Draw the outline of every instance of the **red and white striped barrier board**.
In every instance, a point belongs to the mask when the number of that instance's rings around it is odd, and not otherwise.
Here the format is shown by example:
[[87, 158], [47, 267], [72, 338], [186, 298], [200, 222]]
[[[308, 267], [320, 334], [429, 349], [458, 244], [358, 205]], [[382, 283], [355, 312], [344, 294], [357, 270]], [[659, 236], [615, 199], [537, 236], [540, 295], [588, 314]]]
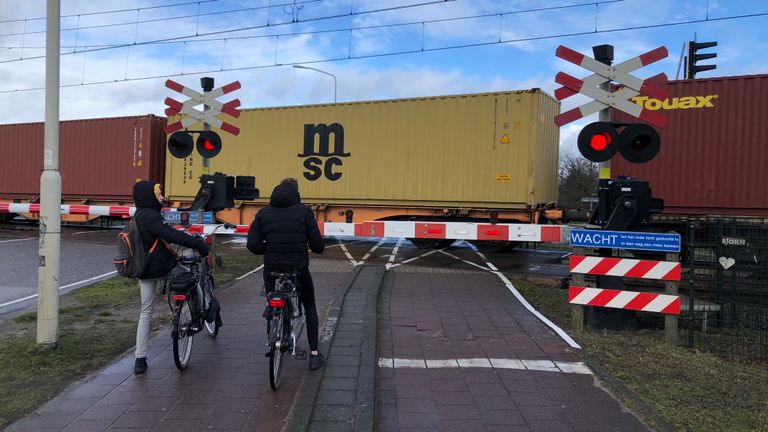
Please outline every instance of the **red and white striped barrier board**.
[[660, 294], [583, 287], [577, 286], [571, 286], [569, 289], [569, 303], [574, 304], [622, 309], [680, 315], [680, 300], [679, 296]]
[[[658, 75], [650, 79], [643, 80], [628, 73], [633, 70], [667, 57], [668, 53], [665, 47], [661, 47], [637, 57], [630, 59], [615, 66], [608, 65], [561, 45], [556, 49], [556, 56], [587, 69], [594, 73], [582, 80], [562, 72], [558, 73], [555, 78], [556, 82], [569, 90], [558, 89], [555, 94], [558, 99], [564, 99], [578, 93], [583, 94], [595, 100], [581, 106], [555, 116], [555, 125], [562, 126], [608, 107], [615, 108], [646, 121], [659, 127], [666, 127], [667, 119], [658, 113], [648, 110], [630, 101], [631, 97], [642, 94], [663, 100], [667, 98], [668, 92], [659, 85], [666, 83], [666, 75]], [[613, 80], [618, 81], [623, 85], [622, 89], [612, 93], [598, 87], [599, 85]]]
[[681, 276], [681, 266], [679, 262], [675, 262], [604, 257], [578, 256], [570, 256], [570, 272], [577, 273], [595, 275], [614, 276], [660, 280], [679, 281]]
[[[181, 120], [166, 126], [165, 133], [171, 133], [189, 127], [199, 121], [210, 124], [235, 136], [239, 135], [239, 128], [221, 120], [216, 116], [222, 113], [238, 118], [240, 113], [237, 109], [240, 105], [239, 98], [226, 103], [215, 100], [219, 97], [241, 88], [239, 80], [208, 92], [201, 93], [168, 79], [164, 86], [191, 98], [183, 103], [167, 97], [164, 102], [170, 107], [165, 110], [167, 116], [182, 113], [188, 115]], [[194, 107], [202, 104], [209, 106], [209, 110], [203, 112]]]
[[[61, 205], [61, 214], [82, 215], [105, 216], [121, 217], [124, 216], [132, 216], [135, 212], [135, 207], [123, 206], [102, 206], [80, 205]], [[40, 211], [40, 204], [0, 203], [0, 213], [25, 213], [38, 214]], [[163, 208], [163, 211], [178, 211], [174, 208]]]

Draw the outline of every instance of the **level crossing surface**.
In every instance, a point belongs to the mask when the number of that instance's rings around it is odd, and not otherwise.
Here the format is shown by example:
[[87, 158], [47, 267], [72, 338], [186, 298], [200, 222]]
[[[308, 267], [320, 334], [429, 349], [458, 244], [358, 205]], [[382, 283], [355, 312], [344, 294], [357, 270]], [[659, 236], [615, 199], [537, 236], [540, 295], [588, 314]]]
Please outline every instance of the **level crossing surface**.
[[[375, 368], [375, 408], [373, 430], [492, 430], [648, 430], [597, 383], [596, 378], [578, 359], [568, 337], [547, 325], [516, 295], [507, 275], [554, 268], [556, 274], [567, 273], [562, 251], [517, 251], [487, 255], [462, 242], [437, 250], [418, 249], [401, 239], [357, 239], [352, 241], [330, 238], [323, 258], [312, 258], [323, 340], [333, 333], [325, 319], [330, 310], [342, 304], [344, 291], [357, 267], [372, 265], [386, 270], [377, 298], [378, 310]], [[280, 431], [297, 415], [294, 407], [296, 392], [310, 376], [306, 362], [287, 358], [281, 388], [274, 394], [268, 386], [265, 324], [260, 315], [264, 301], [258, 294], [263, 280], [259, 270], [220, 291], [225, 323], [218, 338], [197, 337], [190, 368], [180, 373], [173, 366], [169, 331], [161, 331], [151, 341], [149, 371], [141, 377], [132, 375], [133, 356], [130, 352], [107, 367], [72, 387], [8, 429], [41, 431], [200, 430]], [[328, 430], [352, 430], [356, 420], [343, 418], [353, 410], [344, 389], [323, 390], [322, 383], [314, 403], [324, 402], [322, 409], [314, 408], [312, 423], [336, 427]], [[329, 349], [325, 373], [338, 382], [351, 380], [337, 375], [348, 368], [349, 357]], [[221, 240], [221, 247], [243, 248], [242, 239]], [[300, 349], [306, 349], [306, 338], [301, 338]]]

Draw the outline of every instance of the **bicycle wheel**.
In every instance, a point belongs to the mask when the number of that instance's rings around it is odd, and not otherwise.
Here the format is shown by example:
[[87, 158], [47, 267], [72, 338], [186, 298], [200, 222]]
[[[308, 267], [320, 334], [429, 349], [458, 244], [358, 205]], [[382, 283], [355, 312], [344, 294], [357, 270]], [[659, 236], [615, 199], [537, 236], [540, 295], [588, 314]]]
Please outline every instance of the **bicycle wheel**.
[[278, 319], [274, 319], [270, 321], [270, 352], [269, 371], [270, 385], [273, 390], [277, 390], [280, 384], [280, 377], [283, 358], [284, 350], [277, 346], [278, 343], [283, 344], [284, 340], [283, 334], [284, 330], [284, 318], [282, 314]]
[[[203, 290], [204, 298], [204, 304], [207, 311], [212, 297], [215, 290], [213, 279], [209, 274], [208, 278], [208, 282]], [[217, 324], [217, 319], [210, 323], [204, 320], [206, 330], [211, 337], [215, 338], [219, 332], [219, 328]]]
[[194, 337], [194, 334], [191, 328], [193, 321], [193, 316], [190, 303], [185, 300], [180, 303], [178, 312], [174, 314], [172, 333], [174, 361], [177, 368], [182, 371], [187, 368], [191, 355]]

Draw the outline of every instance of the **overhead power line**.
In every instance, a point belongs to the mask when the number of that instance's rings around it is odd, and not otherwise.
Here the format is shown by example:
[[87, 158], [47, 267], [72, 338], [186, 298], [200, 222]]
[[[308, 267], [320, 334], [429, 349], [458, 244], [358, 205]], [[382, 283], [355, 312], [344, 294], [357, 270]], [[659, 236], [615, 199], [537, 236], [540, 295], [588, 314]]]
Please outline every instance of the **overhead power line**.
[[[323, 0], [304, 0], [296, 2], [273, 4], [273, 5], [218, 11], [191, 14], [141, 20], [127, 21], [116, 23], [100, 24], [85, 26], [80, 26], [69, 28], [61, 29], [61, 32], [67, 32], [89, 30], [114, 27], [126, 26], [130, 26], [183, 19], [196, 18], [233, 13], [249, 12], [280, 7], [300, 5], [319, 2]], [[17, 36], [25, 36], [35, 34], [44, 34], [45, 30], [29, 31], [0, 34], [0, 37]], [[206, 1], [176, 4], [175, 6], [205, 3], [219, 0], [204, 0]], [[138, 8], [127, 11], [140, 11], [146, 8]], [[164, 7], [171, 7], [169, 6], [158, 6], [153, 8]], [[35, 48], [26, 46], [21, 48]], [[82, 15], [74, 15], [78, 18]]]
[[[465, 44], [458, 44], [449, 46], [430, 48], [421, 47], [420, 49], [396, 51], [376, 54], [340, 57], [289, 63], [279, 63], [275, 61], [273, 64], [228, 68], [211, 69], [187, 73], [165, 74], [132, 78], [127, 78], [120, 80], [109, 80], [77, 84], [62, 85], [61, 88], [77, 87], [91, 85], [99, 85], [123, 82], [129, 82], [174, 77], [246, 70], [263, 69], [282, 66], [291, 66], [297, 64], [312, 64], [361, 59], [385, 57], [398, 55], [440, 51], [531, 41], [536, 40], [544, 40], [586, 35], [611, 33], [703, 23], [764, 17], [768, 16], [768, 12], [712, 18], [708, 16], [702, 19], [636, 26], [601, 30], [597, 28], [590, 31], [563, 33], [554, 35], [505, 39], [501, 38], [501, 32], [497, 41]], [[19, 92], [44, 90], [44, 87], [0, 91], [0, 94], [5, 94]], [[421, 22], [402, 24], [394, 24], [389, 26], [411, 25], [428, 22], [423, 20]], [[435, 22], [448, 20], [467, 19], [471, 17], [433, 20]], [[504, 15], [509, 13], [492, 14], [489, 16]], [[281, 35], [269, 36], [276, 38]], [[346, 29], [350, 31], [354, 29]]]
[[[163, 5], [149, 6], [126, 9], [112, 10], [92, 12], [87, 12], [75, 14], [61, 15], [61, 18], [67, 18], [87, 16], [112, 14], [146, 10], [150, 10], [174, 7], [206, 3], [216, 2], [220, 0], [198, 0], [181, 3], [167, 4]], [[47, 17], [35, 17], [33, 18], [21, 18], [5, 20], [0, 20], [0, 23], [5, 23], [22, 22], [43, 20]], [[1, 36], [8, 36], [6, 35], [0, 35]]]
[[[234, 29], [222, 30], [203, 33], [196, 32], [194, 35], [188, 35], [158, 39], [147, 41], [124, 44], [112, 45], [106, 47], [102, 47], [62, 53], [61, 56], [108, 50], [137, 46], [156, 44], [163, 42], [184, 42], [191, 38], [197, 38], [228, 33], [234, 33], [244, 31], [297, 24], [294, 22], [282, 23], [247, 26]], [[368, 10], [357, 12], [351, 11], [347, 13], [307, 19], [301, 20], [302, 23], [321, 21], [367, 14], [399, 10], [416, 7], [453, 2], [457, 0], [433, 0], [420, 3]], [[44, 58], [44, 55], [16, 59], [0, 61], [0, 64]], [[22, 47], [22, 49], [33, 49], [30, 47]], [[612, 1], [625, 1], [623, 0], [609, 0]]]

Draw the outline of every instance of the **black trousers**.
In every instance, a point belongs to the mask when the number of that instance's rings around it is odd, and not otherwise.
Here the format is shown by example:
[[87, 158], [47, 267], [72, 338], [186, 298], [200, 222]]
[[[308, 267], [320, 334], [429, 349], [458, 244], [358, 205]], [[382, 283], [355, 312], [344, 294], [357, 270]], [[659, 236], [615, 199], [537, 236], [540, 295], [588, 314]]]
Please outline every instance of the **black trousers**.
[[[314, 291], [314, 284], [308, 266], [299, 270], [298, 278], [299, 288], [299, 301], [301, 302], [304, 312], [307, 331], [307, 337], [311, 352], [318, 350], [318, 317]], [[271, 275], [271, 271], [269, 267], [265, 265], [263, 273], [265, 286], [265, 289], [268, 293], [274, 289], [274, 282], [275, 278]]]

